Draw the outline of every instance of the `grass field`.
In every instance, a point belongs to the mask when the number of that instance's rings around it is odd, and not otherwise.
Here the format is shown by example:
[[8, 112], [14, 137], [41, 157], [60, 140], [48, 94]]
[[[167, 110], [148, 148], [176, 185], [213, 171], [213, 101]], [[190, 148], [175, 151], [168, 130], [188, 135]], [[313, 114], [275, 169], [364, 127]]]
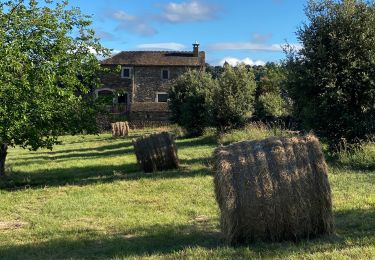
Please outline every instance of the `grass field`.
[[[330, 178], [332, 191], [337, 235], [308, 241], [266, 244], [260, 243], [245, 247], [228, 247], [223, 243], [218, 220], [219, 213], [214, 197], [212, 174], [210, 168], [210, 155], [217, 145], [215, 139], [208, 136], [190, 139], [181, 139], [177, 141], [182, 166], [180, 170], [150, 174], [144, 174], [138, 170], [130, 139], [145, 132], [139, 132], [126, 139], [112, 139], [108, 133], [97, 136], [67, 136], [62, 138], [64, 144], [56, 146], [53, 151], [43, 150], [32, 152], [18, 148], [10, 148], [8, 160], [8, 176], [0, 182], [0, 259], [57, 259], [61, 258], [80, 259], [105, 258], [182, 258], [205, 259], [276, 258], [327, 258], [331, 259], [356, 258], [368, 259], [375, 258], [375, 162], [375, 146], [367, 147], [366, 163], [361, 164], [361, 160], [351, 164], [351, 158], [346, 155], [345, 160], [329, 160]], [[229, 136], [222, 138], [227, 142], [237, 138]]]

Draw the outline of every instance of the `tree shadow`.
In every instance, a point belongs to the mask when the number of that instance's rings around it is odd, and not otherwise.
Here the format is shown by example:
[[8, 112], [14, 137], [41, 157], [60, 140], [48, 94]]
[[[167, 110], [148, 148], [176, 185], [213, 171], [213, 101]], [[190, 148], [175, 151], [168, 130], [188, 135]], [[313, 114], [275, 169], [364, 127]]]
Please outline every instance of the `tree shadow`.
[[83, 239], [66, 238], [52, 240], [44, 242], [21, 245], [17, 245], [0, 250], [0, 258], [3, 259], [71, 259], [107, 259], [142, 256], [157, 254], [168, 254], [189, 247], [195, 247], [214, 248], [219, 246], [221, 233], [210, 231], [205, 231], [194, 225], [155, 225], [147, 228], [140, 228], [131, 233], [125, 232], [119, 232], [112, 234], [103, 234], [93, 230], [89, 230], [81, 231], [83, 234], [76, 230], [62, 234], [63, 237], [78, 237], [83, 236]]
[[100, 259], [149, 256], [155, 255], [162, 257], [167, 254], [173, 254], [189, 257], [189, 253], [183, 250], [188, 249], [194, 251], [194, 248], [204, 249], [215, 258], [238, 259], [246, 259], [254, 257], [279, 258], [287, 258], [293, 255], [303, 256], [306, 252], [310, 255], [333, 251], [348, 250], [356, 246], [361, 247], [371, 246], [375, 229], [375, 224], [372, 220], [375, 216], [375, 210], [355, 209], [337, 211], [335, 215], [338, 235], [326, 236], [314, 239], [296, 242], [266, 243], [255, 243], [247, 246], [229, 247], [225, 244], [221, 233], [217, 231], [216, 221], [210, 221], [205, 224], [198, 223], [194, 221], [184, 225], [155, 225], [147, 227], [138, 227], [130, 231], [117, 230], [116, 232], [109, 233], [87, 228], [83, 230], [72, 230], [61, 234], [62, 239], [55, 239], [43, 242], [8, 246], [0, 251], [0, 258], [9, 259], [51, 259], [55, 258], [74, 259], [85, 259], [100, 258]]
[[194, 138], [189, 138], [177, 140], [177, 145], [179, 149], [190, 148], [196, 146], [213, 145], [211, 146], [217, 145], [217, 142], [213, 136], [202, 136], [204, 137]]
[[373, 162], [368, 163], [354, 162], [342, 162], [336, 159], [332, 160], [331, 158], [329, 161], [330, 166], [333, 166], [343, 170], [351, 171], [355, 171], [357, 173], [366, 173], [364, 174], [371, 173], [375, 173], [375, 161]]
[[[59, 150], [55, 152], [58, 153], [63, 153], [86, 152], [91, 151], [89, 152], [95, 151], [100, 152], [104, 151], [117, 149], [131, 147], [132, 145], [131, 141], [127, 140], [125, 142], [125, 140], [122, 142], [117, 142], [113, 144], [98, 146], [99, 147], [85, 148], [71, 149]], [[49, 151], [47, 152], [40, 152], [37, 154], [50, 154], [51, 152]]]
[[211, 161], [213, 160], [212, 157], [208, 156], [204, 157], [202, 157], [190, 159], [181, 159], [179, 160], [181, 165], [188, 167], [191, 165], [198, 164], [203, 165], [205, 167], [211, 167], [213, 162]]
[[65, 168], [59, 169], [49, 169], [31, 173], [27, 172], [14, 172], [9, 176], [3, 177], [0, 181], [0, 190], [15, 191], [22, 189], [29, 188], [36, 189], [48, 187], [55, 187], [67, 185], [74, 185], [81, 186], [99, 183], [107, 183], [122, 180], [157, 179], [178, 178], [207, 175], [211, 174], [209, 170], [204, 168], [196, 170], [189, 170], [189, 167], [183, 167], [179, 169], [167, 171], [150, 173], [145, 173], [140, 171], [136, 163], [127, 163], [127, 164], [115, 166], [113, 165], [103, 165]]
[[43, 152], [36, 152], [33, 157], [23, 157], [21, 161], [11, 163], [18, 166], [22, 165], [26, 165], [30, 163], [30, 161], [37, 162], [41, 162], [45, 160], [54, 160], [87, 158], [109, 157], [113, 156], [129, 154], [133, 153], [133, 148], [131, 143], [127, 142], [118, 143], [91, 148], [86, 148], [70, 149], [53, 151]]

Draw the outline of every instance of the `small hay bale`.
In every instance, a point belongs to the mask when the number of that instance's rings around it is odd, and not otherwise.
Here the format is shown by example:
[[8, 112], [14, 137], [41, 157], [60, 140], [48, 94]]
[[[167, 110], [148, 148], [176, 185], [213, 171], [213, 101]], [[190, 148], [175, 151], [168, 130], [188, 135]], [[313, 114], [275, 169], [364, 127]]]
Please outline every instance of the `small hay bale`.
[[141, 169], [145, 172], [149, 172], [160, 171], [178, 168], [179, 162], [177, 154], [177, 148], [173, 138], [171, 134], [167, 132], [163, 132], [158, 134], [153, 134], [146, 136], [133, 140], [133, 144], [138, 164]]
[[112, 136], [115, 137], [123, 137], [128, 136], [129, 132], [129, 125], [127, 121], [123, 122], [119, 122], [111, 123], [112, 131]]
[[245, 141], [218, 148], [214, 151], [214, 181], [216, 197], [221, 213], [221, 228], [229, 244], [244, 244], [257, 241], [277, 241], [290, 240], [297, 241], [301, 239], [314, 237], [325, 234], [333, 234], [334, 228], [332, 209], [331, 192], [327, 174], [327, 166], [317, 138], [311, 135], [306, 137], [286, 138], [279, 138], [273, 137], [258, 141]]

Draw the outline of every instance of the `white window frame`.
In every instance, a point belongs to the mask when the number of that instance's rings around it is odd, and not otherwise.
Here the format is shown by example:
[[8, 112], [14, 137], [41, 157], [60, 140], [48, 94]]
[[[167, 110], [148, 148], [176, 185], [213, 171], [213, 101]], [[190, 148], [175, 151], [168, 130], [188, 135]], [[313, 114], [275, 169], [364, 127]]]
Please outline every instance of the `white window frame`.
[[167, 94], [168, 96], [168, 92], [156, 92], [156, 95], [155, 102], [160, 103], [167, 103], [165, 102], [159, 102], [158, 97], [159, 94]]
[[[125, 79], [129, 79], [132, 78], [132, 68], [130, 67], [122, 67], [121, 70], [121, 78]], [[129, 71], [129, 77], [125, 77], [123, 72], [124, 72], [125, 69], [128, 69]]]
[[[170, 70], [168, 68], [165, 68], [161, 69], [161, 79], [164, 80], [169, 80], [170, 78]], [[163, 78], [163, 72], [166, 71], [168, 72], [168, 78]]]

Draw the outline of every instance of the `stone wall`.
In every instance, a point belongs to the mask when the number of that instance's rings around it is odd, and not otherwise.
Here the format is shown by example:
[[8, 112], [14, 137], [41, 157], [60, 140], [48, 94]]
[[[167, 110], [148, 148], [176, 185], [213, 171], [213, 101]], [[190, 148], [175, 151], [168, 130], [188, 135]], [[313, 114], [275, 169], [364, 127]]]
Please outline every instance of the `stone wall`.
[[130, 113], [130, 120], [138, 121], [142, 120], [157, 121], [169, 121], [171, 114], [170, 110], [168, 109], [168, 105], [167, 103], [145, 102], [137, 102], [132, 104], [132, 109]]
[[[157, 92], [168, 92], [171, 87], [177, 78], [182, 74], [189, 68], [185, 67], [172, 67], [150, 66], [144, 67], [135, 67], [134, 71], [135, 79], [135, 102], [155, 102]], [[170, 78], [167, 80], [162, 80], [161, 75], [163, 69], [168, 69]]]
[[121, 90], [127, 92], [130, 98], [130, 102], [132, 102], [132, 79], [124, 78], [121, 77], [121, 72], [119, 71], [115, 71], [115, 66], [105, 66], [111, 70], [111, 72], [100, 77], [101, 78], [102, 88], [109, 88], [117, 90]]

